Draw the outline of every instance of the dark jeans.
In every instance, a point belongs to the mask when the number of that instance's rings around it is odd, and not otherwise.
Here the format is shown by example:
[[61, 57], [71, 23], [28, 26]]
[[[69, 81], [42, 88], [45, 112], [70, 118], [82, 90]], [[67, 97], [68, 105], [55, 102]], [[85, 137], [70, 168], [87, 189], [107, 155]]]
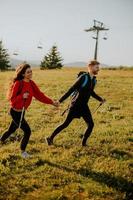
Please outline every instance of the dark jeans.
[[[19, 112], [15, 111], [11, 108], [10, 112], [12, 119], [12, 121], [7, 131], [2, 135], [1, 140], [3, 142], [13, 133], [14, 133], [19, 126], [19, 124], [22, 112]], [[31, 130], [28, 124], [24, 118], [24, 117], [23, 115], [21, 126], [20, 128], [24, 131], [24, 136], [21, 142], [21, 150], [25, 151], [23, 150], [25, 150], [29, 140], [31, 134]]]
[[[88, 107], [86, 107], [86, 109], [82, 113], [81, 118], [82, 116], [87, 125], [87, 129], [86, 130], [83, 138], [82, 145], [85, 145], [87, 140], [91, 133], [93, 129], [94, 125], [94, 124], [91, 113]], [[56, 128], [52, 134], [51, 133], [50, 139], [53, 140], [56, 135], [64, 129], [71, 123], [74, 118], [76, 118], [73, 112], [71, 111], [69, 111], [69, 112], [66, 119], [61, 125]]]

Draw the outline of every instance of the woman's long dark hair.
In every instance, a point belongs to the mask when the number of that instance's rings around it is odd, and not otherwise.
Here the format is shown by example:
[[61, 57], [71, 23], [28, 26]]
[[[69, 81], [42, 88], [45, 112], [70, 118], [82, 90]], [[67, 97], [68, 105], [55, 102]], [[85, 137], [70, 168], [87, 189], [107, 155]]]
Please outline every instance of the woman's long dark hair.
[[23, 63], [19, 65], [18, 65], [16, 69], [16, 74], [14, 78], [13, 77], [13, 82], [17, 81], [18, 80], [23, 80], [24, 76], [25, 73], [27, 69], [31, 67], [29, 64]]
[[30, 65], [26, 63], [21, 63], [23, 64], [19, 64], [16, 69], [15, 76], [11, 81], [9, 85], [9, 88], [7, 92], [7, 99], [10, 100], [11, 98], [12, 91], [14, 83], [18, 80], [19, 81], [23, 80], [24, 79], [24, 75], [27, 69], [32, 67]]

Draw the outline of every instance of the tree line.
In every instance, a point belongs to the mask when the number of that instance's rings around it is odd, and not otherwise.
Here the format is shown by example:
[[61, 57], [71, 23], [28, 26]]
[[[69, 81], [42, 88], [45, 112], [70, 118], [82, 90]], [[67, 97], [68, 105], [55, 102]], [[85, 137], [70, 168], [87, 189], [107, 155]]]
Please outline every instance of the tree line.
[[[53, 45], [52, 47], [46, 55], [45, 55], [40, 64], [40, 68], [41, 70], [46, 69], [58, 69], [56, 68], [61, 69], [63, 67], [63, 63], [62, 65], [63, 60], [58, 49], [56, 45]], [[8, 70], [12, 68], [10, 61], [10, 55], [9, 57], [8, 49], [4, 48], [4, 46], [2, 40], [0, 42], [0, 71], [3, 71]]]

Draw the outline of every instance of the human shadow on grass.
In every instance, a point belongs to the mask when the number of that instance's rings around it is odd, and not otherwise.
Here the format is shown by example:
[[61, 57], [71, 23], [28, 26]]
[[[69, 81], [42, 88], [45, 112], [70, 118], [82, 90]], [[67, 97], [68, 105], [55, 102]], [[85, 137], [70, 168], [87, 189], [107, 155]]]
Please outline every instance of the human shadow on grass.
[[0, 160], [0, 164], [1, 164], [5, 167], [9, 167], [10, 169], [14, 169], [18, 161], [19, 157], [18, 155], [10, 155], [6, 158], [4, 158]]
[[105, 172], [96, 172], [90, 169], [82, 168], [78, 169], [78, 170], [61, 165], [54, 163], [51, 162], [47, 160], [39, 160], [35, 165], [39, 166], [47, 164], [48, 165], [52, 167], [55, 167], [59, 169], [64, 170], [68, 172], [73, 172], [86, 178], [90, 178], [97, 182], [102, 183], [117, 190], [118, 191], [127, 193], [126, 194], [125, 200], [129, 200], [133, 199], [133, 194], [132, 190], [133, 186], [133, 183], [123, 178], [118, 176], [116, 177], [112, 176], [112, 175]]
[[110, 151], [111, 158], [112, 157], [118, 159], [128, 159], [133, 158], [132, 154], [128, 152], [122, 150], [114, 149]]

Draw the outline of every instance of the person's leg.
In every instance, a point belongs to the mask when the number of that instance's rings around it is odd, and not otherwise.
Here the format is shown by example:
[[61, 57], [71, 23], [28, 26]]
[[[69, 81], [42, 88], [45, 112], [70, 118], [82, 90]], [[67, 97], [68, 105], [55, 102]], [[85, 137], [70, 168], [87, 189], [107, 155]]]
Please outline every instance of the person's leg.
[[24, 118], [21, 125], [21, 129], [24, 131], [24, 136], [21, 142], [21, 151], [25, 151], [27, 144], [28, 144], [31, 133], [31, 130], [28, 124]]
[[57, 127], [51, 135], [50, 137], [46, 138], [47, 140], [48, 145], [49, 145], [53, 144], [53, 140], [57, 134], [67, 127], [71, 122], [73, 119], [74, 118], [71, 112], [69, 112], [66, 119], [61, 125]]
[[18, 127], [19, 120], [20, 116], [20, 113], [17, 112], [12, 109], [11, 108], [10, 112], [12, 119], [12, 121], [8, 129], [1, 137], [1, 142], [4, 142], [11, 134], [15, 132]]
[[7, 131], [2, 135], [0, 140], [1, 140], [2, 143], [4, 143], [7, 138], [13, 133], [15, 132], [18, 127], [17, 126], [14, 122], [13, 119]]
[[94, 124], [91, 113], [88, 107], [85, 112], [82, 117], [83, 117], [83, 118], [85, 121], [87, 125], [87, 128], [84, 135], [82, 142], [82, 146], [86, 146], [86, 143], [89, 136], [90, 136], [94, 126]]

